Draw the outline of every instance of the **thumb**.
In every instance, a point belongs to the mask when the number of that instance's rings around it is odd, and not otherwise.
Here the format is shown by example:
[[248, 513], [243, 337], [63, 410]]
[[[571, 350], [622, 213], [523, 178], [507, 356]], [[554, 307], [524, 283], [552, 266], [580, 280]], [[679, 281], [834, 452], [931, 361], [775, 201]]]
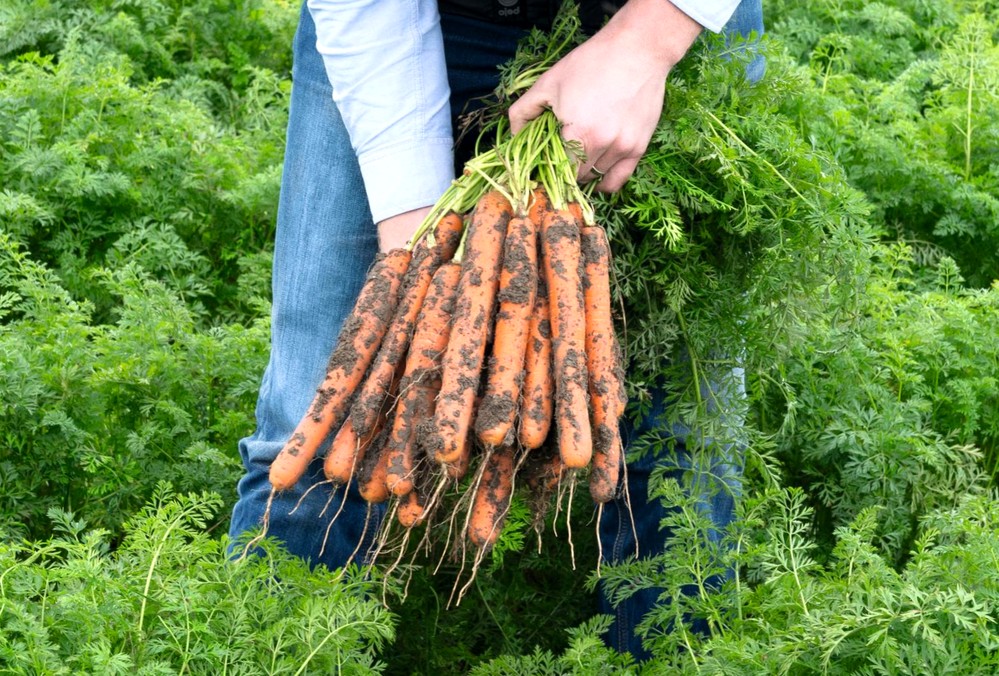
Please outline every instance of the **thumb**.
[[530, 121], [538, 117], [547, 109], [552, 106], [546, 95], [538, 92], [536, 86], [531, 88], [511, 105], [508, 113], [511, 126], [511, 131], [514, 135]]

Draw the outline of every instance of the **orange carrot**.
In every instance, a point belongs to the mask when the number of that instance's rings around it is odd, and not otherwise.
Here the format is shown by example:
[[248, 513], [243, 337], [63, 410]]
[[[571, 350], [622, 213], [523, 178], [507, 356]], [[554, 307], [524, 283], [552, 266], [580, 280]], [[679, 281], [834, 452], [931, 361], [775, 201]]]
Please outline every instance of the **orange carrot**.
[[488, 446], [495, 446], [505, 442], [513, 427], [520, 399], [532, 312], [534, 308], [538, 276], [536, 231], [529, 218], [510, 218], [505, 240], [503, 262], [498, 292], [499, 308], [496, 314], [492, 350], [488, 369], [486, 393], [476, 416], [476, 432], [481, 442]]
[[536, 450], [539, 452], [530, 454], [523, 469], [526, 483], [531, 492], [541, 500], [546, 501], [553, 491], [557, 488], [560, 481], [567, 470], [558, 452], [554, 449], [545, 446]]
[[386, 398], [393, 374], [401, 361], [405, 359], [406, 353], [418, 313], [422, 305], [434, 273], [439, 266], [439, 261], [434, 251], [421, 250], [410, 266], [402, 282], [400, 301], [370, 370], [351, 409], [350, 416], [357, 434], [363, 437], [369, 433]]
[[556, 410], [555, 415], [557, 426], [559, 452], [567, 468], [582, 468], [588, 464], [592, 455], [592, 438], [588, 410], [584, 304], [580, 276], [581, 257], [579, 223], [568, 209], [551, 211], [546, 214], [542, 223], [543, 262], [549, 295], [554, 362]]
[[474, 441], [470, 433], [468, 440], [463, 446], [460, 454], [456, 460], [442, 463], [446, 476], [456, 482], [460, 482], [466, 475], [470, 466]]
[[395, 366], [405, 358], [416, 320], [434, 273], [442, 263], [450, 260], [459, 244], [464, 227], [463, 217], [454, 212], [449, 212], [438, 221], [433, 231], [433, 244], [425, 236], [415, 246], [410, 266], [402, 282], [399, 303], [388, 330], [369, 373], [351, 409], [351, 416], [358, 434], [363, 435], [369, 431], [387, 395], [387, 391]]
[[552, 351], [548, 296], [543, 274], [539, 279], [538, 290], [530, 322], [528, 348], [525, 360], [525, 372], [520, 411], [518, 438], [524, 448], [531, 450], [539, 448], [547, 438], [552, 419], [554, 404], [554, 385], [552, 375]]
[[324, 473], [327, 479], [339, 484], [348, 483], [363, 461], [366, 452], [373, 441], [379, 430], [375, 429], [363, 440], [359, 440], [349, 416], [335, 436], [324, 462]]
[[589, 481], [590, 494], [598, 502], [606, 502], [614, 497], [620, 473], [621, 450], [618, 421], [623, 411], [620, 406], [620, 394], [622, 387], [619, 376], [615, 337], [612, 319], [609, 272], [610, 262], [610, 250], [604, 230], [596, 225], [580, 228], [582, 253], [584, 260], [585, 340], [594, 449], [593, 466]]
[[424, 237], [417, 244], [414, 250], [418, 251], [422, 248], [435, 251], [439, 260], [443, 263], [451, 260], [460, 242], [464, 229], [464, 221], [461, 215], [451, 210], [439, 220], [432, 232], [434, 242], [431, 244], [428, 237]]
[[399, 387], [400, 393], [387, 446], [389, 456], [387, 484], [394, 495], [403, 496], [411, 490], [413, 485], [412, 477], [416, 454], [416, 428], [421, 421], [430, 419], [434, 412], [434, 403], [440, 388], [440, 364], [450, 333], [450, 324], [455, 302], [461, 267], [459, 263], [449, 262], [438, 268], [419, 314], [405, 365], [405, 371]]
[[324, 380], [318, 388], [312, 404], [270, 467], [269, 479], [274, 490], [285, 490], [293, 486], [304, 473], [317, 450], [332, 430], [342, 424], [350, 399], [375, 355], [396, 305], [401, 278], [410, 261], [410, 253], [403, 249], [395, 249], [377, 259], [368, 275], [352, 311], [340, 332], [337, 344], [329, 359]]
[[414, 490], [406, 495], [404, 499], [400, 502], [397, 513], [397, 519], [402, 526], [406, 528], [411, 528], [422, 523], [425, 517], [425, 504], [423, 498], [418, 491]]
[[442, 364], [442, 383], [434, 418], [435, 431], [430, 440], [430, 446], [437, 461], [443, 463], [455, 462], [460, 458], [467, 443], [472, 419], [474, 399], [478, 389], [500, 274], [502, 249], [508, 223], [512, 215], [512, 208], [508, 200], [497, 191], [490, 191], [481, 197], [471, 218], [462, 260], [462, 271], [451, 333]]
[[527, 216], [534, 225], [536, 230], [540, 230], [546, 213], [552, 209], [551, 203], [544, 188], [540, 186], [533, 190]]
[[385, 502], [390, 494], [386, 481], [388, 464], [383, 442], [385, 435], [383, 429], [370, 452], [366, 454], [365, 461], [359, 474], [358, 487], [361, 497], [367, 502], [373, 504]]
[[621, 437], [615, 425], [613, 433], [602, 439], [602, 430], [597, 430], [597, 443], [591, 464], [590, 474], [588, 479], [590, 494], [594, 501], [598, 503], [606, 503], [616, 497], [620, 480], [623, 454]]
[[[463, 445], [461, 453], [456, 461], [441, 463], [446, 475], [455, 482], [460, 482], [466, 475], [470, 467], [472, 458], [473, 450], [476, 446], [476, 439], [472, 430], [469, 430], [467, 442]], [[481, 397], [476, 396], [473, 401], [473, 410], [477, 410], [481, 404]], [[429, 420], [426, 424], [427, 428], [433, 423]]]
[[502, 529], [502, 524], [510, 505], [512, 497], [515, 464], [514, 449], [510, 446], [498, 446], [485, 459], [486, 464], [475, 496], [469, 521], [467, 533], [471, 542], [480, 549], [490, 547], [495, 544]]

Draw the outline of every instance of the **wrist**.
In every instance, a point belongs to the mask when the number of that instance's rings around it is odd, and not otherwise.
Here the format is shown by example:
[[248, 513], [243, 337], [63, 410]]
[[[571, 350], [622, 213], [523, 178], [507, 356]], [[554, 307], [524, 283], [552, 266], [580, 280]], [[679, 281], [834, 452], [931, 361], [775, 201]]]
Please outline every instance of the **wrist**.
[[629, 0], [611, 19], [604, 30], [612, 31], [613, 35], [635, 49], [641, 49], [651, 58], [661, 70], [663, 77], [681, 60], [703, 29], [701, 25], [667, 0]]
[[392, 249], [406, 246], [412, 236], [431, 210], [432, 206], [426, 206], [381, 220], [377, 224], [377, 231], [380, 252], [386, 252]]

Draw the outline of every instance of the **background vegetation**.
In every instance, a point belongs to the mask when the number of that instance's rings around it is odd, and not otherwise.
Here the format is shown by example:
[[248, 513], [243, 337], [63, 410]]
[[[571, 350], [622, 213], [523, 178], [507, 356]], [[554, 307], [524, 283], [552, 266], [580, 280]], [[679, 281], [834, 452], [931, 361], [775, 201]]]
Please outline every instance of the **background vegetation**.
[[[267, 557], [227, 565], [224, 535], [240, 469], [236, 441], [251, 431], [256, 388], [267, 356], [270, 258], [289, 90], [290, 46], [299, 5], [283, 0], [11, 0], [0, 6], [0, 671], [15, 673], [441, 673], [522, 674], [649, 672], [735, 674], [993, 674], [999, 669], [999, 512], [995, 492], [999, 446], [999, 10], [991, 3], [933, 0], [885, 2], [766, 2], [768, 77], [754, 88], [742, 79], [740, 62], [709, 58], [706, 43], [671, 76], [664, 123], [630, 187], [598, 206], [615, 239], [617, 293], [627, 318], [621, 329], [633, 361], [633, 415], [641, 415], [662, 383], [672, 403], [666, 422], [683, 422], [699, 437], [739, 443], [747, 470], [739, 518], [718, 546], [705, 538], [702, 514], [683, 489], [698, 476], [658, 477], [656, 496], [674, 507], [662, 535], [674, 545], [659, 559], [603, 568], [602, 581], [616, 598], [653, 586], [675, 600], [649, 615], [641, 631], [656, 660], [642, 667], [602, 646], [606, 618], [595, 616], [596, 553], [588, 505], [575, 508], [575, 571], [563, 533], [536, 552], [526, 509], [517, 509], [494, 560], [459, 607], [445, 610], [455, 571], [416, 570], [404, 601], [394, 592], [382, 606], [379, 579], [309, 569], [269, 545]], [[747, 395], [717, 406], [707, 385], [736, 365], [746, 368]], [[737, 574], [710, 594], [688, 591], [728, 566]], [[672, 442], [651, 435], [634, 444], [634, 453]], [[710, 637], [687, 630], [690, 616], [709, 621]]]

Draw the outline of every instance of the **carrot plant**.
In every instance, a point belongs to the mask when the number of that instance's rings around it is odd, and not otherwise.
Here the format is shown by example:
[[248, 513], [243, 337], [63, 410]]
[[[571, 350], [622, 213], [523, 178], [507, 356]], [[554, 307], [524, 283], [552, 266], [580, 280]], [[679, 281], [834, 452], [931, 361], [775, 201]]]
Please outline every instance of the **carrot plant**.
[[837, 157], [852, 184], [864, 192], [873, 207], [873, 221], [888, 237], [909, 243], [918, 262], [931, 268], [946, 255], [954, 259], [971, 285], [985, 288], [997, 276], [999, 241], [995, 224], [999, 215], [999, 186], [994, 169], [999, 139], [999, 47], [995, 28], [999, 15], [989, 3], [898, 1], [882, 3], [770, 3], [767, 9], [790, 54], [802, 64], [802, 72], [814, 85], [788, 101], [788, 113], [797, 119], [803, 133]]
[[0, 668], [11, 673], [56, 673], [67, 670], [88, 673], [319, 673], [370, 674], [382, 671], [375, 652], [395, 635], [389, 612], [367, 594], [370, 583], [354, 576], [334, 582], [331, 571], [309, 571], [306, 564], [267, 542], [260, 556], [235, 564], [228, 560], [227, 542], [204, 530], [217, 518], [223, 500], [212, 494], [177, 495], [161, 484], [148, 506], [132, 514], [123, 539], [111, 553], [109, 531], [91, 528], [70, 513], [55, 509], [49, 514], [54, 524], [52, 537], [32, 543], [0, 542]]
[[[331, 481], [363, 475], [371, 499], [385, 499], [407, 545], [434, 554], [397, 561], [399, 540], [386, 541], [372, 579], [306, 569], [265, 539], [261, 557], [232, 562], [221, 537], [239, 468], [237, 440], [252, 430], [253, 403], [267, 354], [269, 260], [288, 92], [288, 47], [298, 7], [270, 0], [133, 3], [12, 1], [0, 13], [0, 670], [19, 672], [517, 673], [995, 673], [997, 603], [995, 479], [999, 460], [999, 292], [996, 288], [996, 13], [988, 3], [929, 1], [767, 3], [767, 77], [753, 87], [742, 78], [742, 51], [705, 40], [671, 73], [662, 123], [632, 181], [615, 197], [579, 194], [565, 168], [579, 149], [539, 162], [531, 143], [506, 147], [502, 115], [492, 118], [499, 150], [480, 142], [480, 159], [445, 196], [414, 245], [409, 299], [430, 283], [405, 348], [413, 306], [400, 316], [384, 359], [409, 351], [365, 397], [363, 439], [345, 426], [326, 460]], [[503, 191], [513, 214], [540, 224], [551, 207], [607, 228], [611, 319], [627, 360], [628, 417], [638, 418], [666, 398], [660, 429], [631, 442], [630, 454], [660, 453], [651, 496], [670, 507], [661, 536], [670, 546], [662, 556], [595, 568], [594, 504], [588, 491], [565, 494], [571, 471], [551, 442], [555, 389], [549, 283], [540, 274], [529, 319], [522, 399], [538, 400], [512, 426], [481, 424], [488, 443], [504, 431], [525, 449], [510, 499], [493, 468], [510, 465], [507, 444], [444, 468], [418, 456], [432, 421], [461, 265], [472, 252], [455, 237], [435, 279], [418, 253], [446, 238], [430, 234], [442, 217], [458, 217], [458, 233], [482, 192]], [[607, 618], [594, 617], [597, 586], [616, 601], [650, 587], [663, 596], [638, 628], [655, 661], [644, 667], [602, 645]], [[533, 32], [501, 75], [498, 111], [582, 38], [570, 16], [551, 33]], [[691, 490], [726, 490], [709, 461], [721, 446], [734, 449], [746, 472], [734, 524], [713, 531]], [[456, 550], [484, 543], [477, 577], [440, 551], [448, 535], [432, 528], [436, 486], [430, 467], [464, 491], [461, 518], [444, 521]], [[594, 466], [614, 452], [601, 428], [621, 400], [592, 377], [614, 359], [604, 355], [577, 384], [602, 412], [591, 411]], [[583, 227], [579, 262], [589, 267], [601, 259]], [[496, 306], [517, 296], [500, 270]], [[490, 388], [489, 334], [479, 382]], [[488, 408], [499, 412], [507, 395], [495, 386]], [[681, 439], [692, 453], [688, 461], [673, 453]], [[557, 125], [530, 131], [556, 139]]]

